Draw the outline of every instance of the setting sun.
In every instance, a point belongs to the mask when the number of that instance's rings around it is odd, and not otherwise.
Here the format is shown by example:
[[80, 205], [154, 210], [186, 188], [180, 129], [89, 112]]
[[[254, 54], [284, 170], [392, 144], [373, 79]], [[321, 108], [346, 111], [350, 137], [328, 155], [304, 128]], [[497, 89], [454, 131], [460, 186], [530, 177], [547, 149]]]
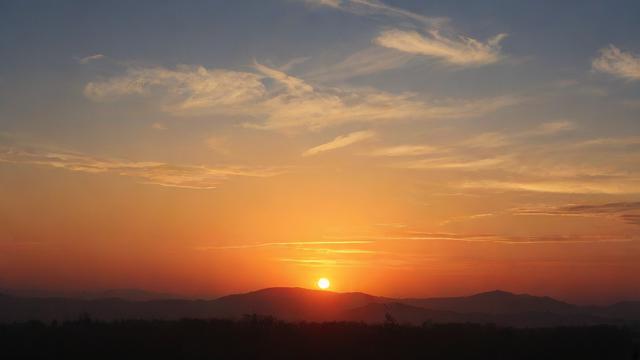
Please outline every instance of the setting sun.
[[330, 281], [326, 278], [321, 278], [317, 281], [317, 285], [319, 288], [324, 290], [329, 288], [330, 286]]

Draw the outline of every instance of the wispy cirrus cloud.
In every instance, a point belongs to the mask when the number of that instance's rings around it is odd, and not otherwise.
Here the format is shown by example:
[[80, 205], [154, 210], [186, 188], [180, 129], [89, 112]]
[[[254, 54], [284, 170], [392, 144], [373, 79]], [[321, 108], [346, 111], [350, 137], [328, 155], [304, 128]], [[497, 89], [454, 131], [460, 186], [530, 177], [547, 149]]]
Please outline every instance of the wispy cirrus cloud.
[[83, 64], [88, 64], [88, 63], [93, 61], [98, 60], [105, 58], [105, 55], [98, 53], [99, 54], [95, 54], [84, 57], [78, 59], [78, 63]]
[[89, 82], [84, 89], [84, 95], [94, 101], [108, 101], [131, 95], [150, 96], [154, 92], [159, 93], [164, 101], [162, 106], [165, 111], [177, 114], [202, 113], [235, 113], [242, 112], [243, 107], [253, 103], [266, 93], [265, 85], [261, 82], [262, 76], [252, 73], [213, 69], [207, 69], [201, 66], [191, 66], [181, 65], [174, 69], [169, 69], [162, 67], [140, 68], [129, 68], [124, 75], [100, 81]]
[[468, 138], [457, 146], [467, 148], [499, 148], [515, 144], [538, 137], [555, 135], [576, 129], [574, 122], [565, 120], [545, 122], [534, 128], [514, 133], [494, 132], [487, 132]]
[[481, 190], [522, 191], [548, 193], [583, 194], [640, 194], [640, 178], [612, 178], [614, 179], [590, 178], [586, 178], [553, 178], [549, 180], [536, 179], [504, 180], [487, 180], [467, 181], [460, 184], [461, 188]]
[[626, 52], [613, 45], [610, 45], [600, 50], [599, 56], [592, 61], [592, 68], [597, 71], [609, 74], [619, 78], [631, 81], [635, 81], [640, 80], [640, 55], [634, 54], [630, 52]]
[[377, 73], [402, 67], [408, 64], [415, 56], [414, 54], [400, 52], [395, 50], [376, 46], [372, 46], [349, 55], [344, 60], [310, 71], [305, 77], [322, 82], [342, 81], [358, 77]]
[[407, 145], [401, 145], [378, 148], [368, 153], [368, 155], [372, 156], [385, 157], [393, 157], [416, 156], [431, 154], [440, 151], [438, 147], [426, 145], [414, 145], [411, 144]]
[[232, 245], [206, 245], [197, 247], [194, 249], [203, 251], [210, 250], [244, 249], [270, 247], [293, 246], [293, 247], [306, 246], [316, 246], [339, 245], [364, 245], [373, 243], [375, 241], [363, 240], [337, 240], [333, 241], [309, 241], [287, 242], [270, 242], [256, 243]]
[[518, 215], [558, 216], [602, 217], [613, 218], [617, 219], [625, 223], [635, 225], [640, 225], [640, 202], [614, 202], [616, 203], [594, 204], [574, 204], [561, 206], [523, 207], [512, 209], [511, 213]]
[[222, 182], [232, 177], [270, 177], [282, 173], [284, 169], [272, 168], [257, 168], [238, 166], [227, 166], [213, 167], [202, 165], [178, 165], [159, 162], [144, 162], [102, 157], [96, 157], [76, 152], [51, 151], [44, 149], [25, 149], [13, 147], [0, 147], [0, 162], [42, 166], [93, 174], [111, 174], [135, 178], [141, 183], [168, 187], [194, 189], [214, 189]]
[[388, 5], [380, 1], [374, 0], [302, 0], [311, 6], [324, 6], [350, 13], [361, 16], [382, 16], [398, 18], [405, 20], [409, 20], [422, 25], [437, 24], [447, 20], [439, 17], [431, 17], [419, 14], [396, 7]]
[[446, 233], [408, 232], [402, 234], [387, 236], [372, 236], [366, 235], [346, 236], [326, 237], [332, 239], [356, 239], [382, 242], [383, 241], [407, 241], [411, 242], [418, 241], [445, 241], [475, 243], [492, 243], [510, 245], [553, 244], [577, 244], [600, 243], [609, 243], [630, 242], [639, 240], [637, 236], [603, 235], [543, 235], [521, 236], [497, 234], [468, 234]]
[[[373, 43], [382, 47], [396, 50], [403, 53], [423, 56], [436, 59], [446, 64], [464, 67], [477, 67], [492, 64], [501, 60], [504, 56], [501, 52], [501, 42], [508, 36], [503, 32], [483, 41], [478, 40], [471, 37], [458, 34], [450, 30], [445, 32], [445, 25], [450, 21], [446, 18], [426, 16], [399, 8], [387, 5], [379, 1], [367, 0], [348, 0], [342, 1], [308, 0], [307, 3], [325, 6], [362, 16], [382, 16], [400, 19], [405, 26], [407, 21], [411, 24], [410, 29], [394, 26], [381, 32], [378, 36], [374, 38]], [[400, 62], [393, 62], [377, 66], [369, 65], [373, 68], [387, 69], [393, 66], [402, 66]]]
[[[514, 133], [496, 132], [491, 132], [481, 133], [463, 140], [456, 143], [444, 145], [409, 144], [397, 145], [375, 149], [367, 155], [385, 157], [413, 157], [423, 155], [432, 155], [436, 154], [449, 153], [450, 155], [446, 157], [424, 159], [408, 163], [418, 165], [413, 167], [419, 168], [421, 164], [463, 163], [476, 162], [482, 160], [482, 163], [489, 165], [490, 161], [486, 158], [473, 160], [459, 158], [461, 157], [455, 153], [468, 153], [470, 149], [496, 149], [521, 143], [528, 140], [543, 136], [549, 136], [558, 134], [575, 129], [575, 125], [572, 121], [563, 120], [559, 121], [545, 122], [534, 128]], [[499, 158], [506, 159], [505, 154], [497, 154], [491, 157], [495, 159]], [[450, 166], [453, 167], [465, 167], [463, 166]]]
[[393, 167], [408, 169], [429, 169], [452, 170], [478, 170], [495, 168], [503, 164], [508, 161], [510, 157], [506, 155], [500, 155], [498, 156], [480, 158], [466, 158], [458, 156], [451, 156], [434, 158], [411, 160], [394, 164]]
[[302, 155], [305, 156], [311, 156], [316, 155], [323, 152], [334, 150], [346, 147], [375, 137], [375, 132], [368, 130], [360, 131], [354, 132], [344, 135], [339, 136], [328, 142], [311, 148], [305, 151]]
[[[162, 110], [177, 115], [236, 115], [256, 119], [245, 123], [245, 127], [268, 130], [317, 129], [349, 123], [407, 120], [447, 119], [480, 116], [520, 102], [520, 98], [513, 96], [503, 96], [484, 99], [464, 100], [421, 101], [415, 93], [396, 94], [368, 88], [338, 88], [314, 87], [302, 79], [255, 62], [254, 66], [259, 73], [240, 72], [218, 69], [209, 69], [199, 66], [178, 66], [175, 70], [160, 67], [128, 69], [124, 75], [88, 83], [84, 90], [85, 96], [94, 101], [107, 101], [129, 96], [154, 96], [159, 98]], [[267, 87], [264, 79], [270, 79], [274, 82]]]
[[491, 38], [484, 42], [468, 37], [460, 35], [453, 37], [444, 36], [438, 29], [432, 29], [423, 34], [413, 30], [390, 29], [382, 32], [374, 41], [377, 45], [397, 50], [403, 52], [431, 57], [439, 60], [445, 63], [460, 66], [482, 66], [498, 62], [502, 58], [500, 42], [508, 35], [504, 34], [499, 34]]
[[151, 128], [155, 130], [162, 131], [167, 130], [168, 128], [166, 125], [160, 122], [155, 122], [151, 124]]

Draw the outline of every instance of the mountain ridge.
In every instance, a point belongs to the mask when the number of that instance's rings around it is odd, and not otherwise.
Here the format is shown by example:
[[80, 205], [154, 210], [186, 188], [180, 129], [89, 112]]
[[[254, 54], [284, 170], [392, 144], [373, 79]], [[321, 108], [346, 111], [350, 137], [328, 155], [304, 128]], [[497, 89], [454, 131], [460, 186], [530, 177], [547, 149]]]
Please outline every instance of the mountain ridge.
[[566, 303], [549, 297], [518, 294], [497, 290], [480, 293], [464, 297], [420, 298], [399, 299], [380, 297], [360, 292], [341, 292], [291, 287], [273, 287], [244, 293], [227, 295], [212, 300], [164, 299], [137, 301], [115, 298], [87, 299], [59, 298], [39, 298], [0, 296], [0, 322], [36, 320], [71, 320], [83, 313], [100, 320], [145, 319], [218, 318], [240, 319], [249, 314], [274, 317], [286, 321], [311, 321], [315, 322], [334, 321], [350, 321], [377, 323], [391, 320], [403, 323], [420, 324], [425, 323], [493, 323], [501, 325], [526, 327], [597, 324], [618, 324], [627, 321], [640, 321], [640, 302], [622, 302], [606, 306], [583, 306]]

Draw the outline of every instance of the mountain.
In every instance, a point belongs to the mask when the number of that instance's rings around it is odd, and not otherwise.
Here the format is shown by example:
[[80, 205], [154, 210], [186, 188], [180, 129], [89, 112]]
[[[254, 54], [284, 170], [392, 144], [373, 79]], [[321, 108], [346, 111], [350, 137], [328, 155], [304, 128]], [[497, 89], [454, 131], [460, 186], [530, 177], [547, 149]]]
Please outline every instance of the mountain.
[[284, 320], [296, 321], [303, 320], [318, 321], [339, 319], [342, 312], [368, 304], [386, 302], [391, 300], [358, 292], [344, 293], [298, 288], [269, 288], [253, 292], [226, 296], [216, 300], [216, 304], [225, 314], [237, 317], [246, 314], [257, 314], [274, 316]]
[[100, 292], [85, 293], [83, 298], [88, 299], [115, 298], [132, 301], [146, 301], [155, 300], [178, 299], [181, 297], [173, 294], [155, 292], [138, 289], [111, 289]]
[[511, 314], [527, 312], [546, 312], [562, 314], [575, 312], [581, 310], [578, 306], [566, 303], [547, 297], [541, 297], [524, 294], [515, 294], [500, 290], [496, 290], [465, 297], [450, 297], [418, 299], [403, 299], [398, 301], [409, 305], [436, 310], [442, 310], [466, 313], [507, 314]]
[[173, 294], [155, 292], [138, 289], [112, 289], [101, 291], [84, 291], [80, 292], [66, 291], [68, 292], [33, 289], [1, 289], [0, 292], [9, 295], [19, 297], [44, 298], [64, 298], [83, 299], [87, 300], [94, 299], [99, 299], [114, 298], [132, 301], [143, 301], [167, 299], [177, 299], [181, 297]]
[[523, 327], [533, 327], [567, 325], [618, 324], [627, 321], [640, 321], [640, 302], [624, 302], [605, 307], [583, 307], [562, 302], [551, 298], [494, 291], [463, 297], [416, 299], [395, 299], [380, 297], [358, 292], [344, 293], [296, 288], [270, 288], [247, 293], [226, 296], [213, 300], [188, 300], [170, 299], [135, 301], [119, 299], [112, 296], [102, 299], [79, 299], [55, 297], [37, 298], [0, 295], [0, 322], [8, 322], [32, 320], [73, 320], [84, 314], [103, 320], [136, 319], [227, 318], [240, 319], [249, 314], [272, 316], [285, 321], [352, 321], [372, 323], [379, 323], [391, 320], [400, 323], [420, 324], [424, 322], [435, 323], [494, 323], [500, 325]]

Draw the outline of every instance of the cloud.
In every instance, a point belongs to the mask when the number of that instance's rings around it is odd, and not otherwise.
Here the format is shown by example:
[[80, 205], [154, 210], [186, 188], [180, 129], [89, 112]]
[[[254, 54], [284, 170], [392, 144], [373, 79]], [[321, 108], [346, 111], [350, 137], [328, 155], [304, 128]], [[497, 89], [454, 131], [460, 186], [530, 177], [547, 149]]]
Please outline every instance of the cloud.
[[411, 61], [416, 55], [401, 52], [379, 47], [370, 47], [363, 50], [358, 51], [350, 55], [345, 59], [335, 64], [312, 71], [306, 75], [308, 78], [323, 82], [342, 81], [352, 78], [368, 75], [402, 67]]
[[640, 193], [640, 179], [631, 178], [629, 179], [570, 179], [532, 180], [509, 181], [491, 180], [469, 181], [461, 184], [461, 188], [498, 190], [509, 191], [524, 191], [548, 193], [583, 194], [636, 194]]
[[268, 177], [280, 174], [284, 170], [273, 168], [253, 168], [238, 166], [224, 166], [216, 167], [188, 165], [177, 165], [158, 162], [139, 162], [120, 159], [95, 157], [75, 152], [50, 151], [41, 149], [29, 150], [14, 148], [0, 148], [0, 162], [45, 166], [79, 172], [95, 174], [109, 174], [125, 176], [135, 178], [140, 182], [146, 184], [152, 184], [167, 187], [197, 189], [214, 189], [222, 182], [232, 177]]
[[340, 0], [303, 0], [308, 4], [314, 6], [325, 6], [335, 8], [340, 8], [341, 6], [342, 1]]
[[459, 144], [458, 146], [474, 148], [497, 148], [512, 145], [517, 142], [523, 140], [543, 136], [550, 136], [569, 131], [575, 129], [575, 124], [569, 121], [563, 120], [562, 121], [546, 122], [541, 124], [535, 128], [514, 133], [490, 132], [480, 134], [466, 140]]
[[446, 37], [436, 29], [429, 30], [426, 34], [422, 34], [415, 31], [411, 31], [395, 29], [390, 29], [382, 32], [374, 41], [377, 45], [408, 53], [422, 55], [435, 58], [446, 63], [459, 66], [471, 66], [469, 67], [488, 65], [499, 61], [502, 57], [500, 43], [507, 35], [505, 34], [499, 34], [484, 42], [460, 35], [453, 37]]
[[313, 87], [301, 79], [289, 75], [282, 71], [276, 70], [260, 64], [254, 61], [254, 67], [260, 72], [266, 76], [277, 81], [287, 87], [287, 94], [295, 96], [302, 96], [308, 93], [313, 93], [314, 91]]
[[151, 125], [151, 126], [154, 130], [158, 130], [160, 131], [167, 130], [167, 126], [162, 123], [158, 122], [156, 122]]
[[235, 113], [242, 112], [242, 107], [251, 104], [263, 96], [266, 90], [261, 80], [262, 76], [251, 73], [216, 69], [210, 70], [200, 66], [191, 66], [181, 65], [174, 69], [167, 69], [162, 67], [144, 68], [130, 68], [125, 75], [116, 77], [102, 81], [89, 82], [84, 89], [85, 96], [94, 101], [108, 101], [131, 95], [151, 95], [153, 91], [164, 91], [164, 110], [175, 114], [196, 113]]
[[105, 55], [101, 54], [94, 54], [92, 55], [91, 55], [78, 59], [78, 62], [81, 64], [86, 64], [92, 61], [101, 59], [105, 58]]
[[[322, 5], [361, 16], [369, 16], [380, 15], [401, 20], [397, 23], [407, 27], [407, 21], [412, 25], [410, 30], [395, 28], [382, 31], [373, 41], [376, 45], [409, 54], [426, 56], [435, 58], [445, 63], [458, 66], [475, 67], [496, 63], [504, 57], [501, 53], [500, 43], [508, 35], [503, 33], [494, 36], [484, 42], [466, 36], [460, 35], [450, 31], [453, 35], [444, 35], [443, 28], [450, 20], [439, 17], [429, 17], [385, 4], [379, 1], [367, 0], [351, 0], [339, 1], [307, 0], [308, 4]], [[399, 64], [397, 62], [376, 65], [372, 62], [369, 69], [386, 69]], [[419, 32], [414, 28], [421, 29], [427, 28], [425, 32]], [[352, 59], [346, 63], [357, 62]]]
[[635, 146], [640, 145], [640, 136], [626, 136], [628, 137], [610, 138], [599, 138], [591, 139], [579, 142], [574, 145], [574, 147], [622, 147]]
[[372, 0], [304, 0], [307, 4], [315, 6], [324, 6], [361, 16], [372, 16], [381, 15], [411, 21], [422, 25], [431, 24], [436, 24], [446, 21], [442, 18], [430, 17], [415, 13], [399, 8], [387, 5], [380, 1]]
[[[245, 123], [244, 127], [267, 130], [318, 129], [350, 123], [401, 120], [416, 120], [447, 119], [479, 116], [519, 102], [520, 98], [509, 96], [471, 100], [445, 100], [428, 103], [417, 99], [417, 95], [410, 93], [395, 94], [368, 88], [337, 88], [315, 87], [298, 78], [256, 62], [254, 66], [260, 74], [182, 65], [173, 70], [160, 67], [129, 69], [125, 75], [88, 83], [83, 91], [89, 99], [96, 101], [114, 100], [126, 96], [157, 96], [163, 110], [176, 115], [237, 115], [255, 119]], [[267, 85], [267, 79], [274, 80]]]
[[244, 249], [268, 247], [293, 246], [295, 247], [300, 246], [316, 246], [320, 245], [324, 246], [329, 245], [364, 245], [373, 243], [373, 241], [357, 240], [347, 240], [345, 241], [314, 241], [292, 242], [271, 242], [247, 244], [214, 246], [202, 246], [196, 247], [196, 250], [203, 250], [201, 251], [211, 250]]
[[640, 225], [640, 202], [615, 202], [617, 203], [595, 204], [570, 205], [550, 207], [524, 207], [513, 209], [510, 212], [517, 215], [531, 215], [554, 216], [573, 216], [596, 217], [604, 217], [617, 219], [628, 224], [636, 225]]
[[553, 135], [564, 132], [572, 130], [576, 128], [575, 124], [570, 121], [564, 120], [559, 121], [542, 123], [538, 128], [527, 131], [522, 133], [521, 137], [536, 136], [549, 135]]
[[394, 164], [393, 167], [409, 169], [420, 169], [465, 170], [479, 170], [495, 168], [507, 161], [509, 157], [507, 156], [498, 156], [494, 157], [491, 157], [475, 159], [464, 159], [457, 157], [447, 157], [423, 159], [408, 161]]
[[631, 81], [635, 81], [640, 80], [640, 56], [627, 52], [621, 50], [613, 45], [608, 45], [610, 46], [600, 50], [600, 55], [592, 61], [592, 67], [594, 70], [609, 74], [617, 77]]
[[475, 243], [492, 243], [509, 245], [556, 244], [576, 244], [599, 243], [610, 243], [629, 242], [636, 241], [637, 237], [630, 236], [610, 235], [546, 235], [518, 236], [499, 234], [468, 234], [409, 232], [395, 236], [373, 236], [363, 235], [351, 236], [329, 237], [337, 239], [357, 239], [381, 242], [382, 241], [445, 241]]
[[455, 152], [460, 151], [467, 152], [469, 148], [494, 149], [516, 144], [519, 141], [540, 136], [548, 136], [571, 130], [575, 128], [574, 123], [567, 121], [559, 121], [555, 122], [545, 122], [535, 128], [514, 133], [492, 132], [481, 133], [468, 138], [452, 145], [441, 146], [417, 145], [400, 145], [393, 147], [383, 148], [373, 151], [371, 155], [380, 156], [409, 156], [424, 155], [439, 152]]
[[399, 145], [395, 146], [380, 148], [372, 151], [368, 154], [372, 156], [389, 157], [414, 156], [429, 154], [439, 151], [439, 149], [435, 147], [426, 145]]
[[366, 130], [364, 131], [360, 131], [354, 132], [344, 135], [339, 136], [331, 141], [314, 147], [307, 150], [303, 153], [303, 156], [309, 156], [316, 155], [320, 153], [337, 149], [345, 147], [369, 139], [373, 138], [375, 136], [375, 132]]
[[205, 141], [206, 146], [210, 149], [220, 154], [229, 154], [229, 139], [225, 136], [219, 136], [213, 135], [215, 136], [209, 136]]

